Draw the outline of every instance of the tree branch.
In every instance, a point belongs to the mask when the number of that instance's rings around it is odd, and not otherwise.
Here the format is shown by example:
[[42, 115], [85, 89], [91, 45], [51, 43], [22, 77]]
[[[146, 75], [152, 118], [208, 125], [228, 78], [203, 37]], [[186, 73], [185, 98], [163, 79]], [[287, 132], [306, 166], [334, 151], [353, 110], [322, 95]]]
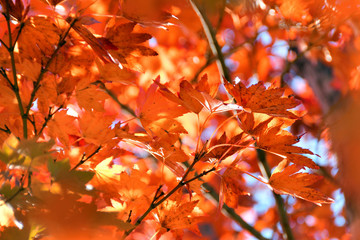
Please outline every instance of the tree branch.
[[[34, 84], [34, 88], [32, 92], [31, 93], [30, 99], [25, 112], [23, 116], [27, 119], [28, 116], [33, 102], [36, 94], [38, 90], [40, 87], [40, 83], [43, 78], [44, 74], [47, 73], [50, 65], [61, 48], [66, 42], [65, 40], [69, 33], [72, 27], [78, 19], [74, 18], [69, 24], [68, 28], [60, 38], [56, 48], [52, 55], [50, 57], [46, 64], [41, 70], [36, 82]], [[27, 132], [28, 131], [24, 132], [24, 138], [27, 138]], [[25, 124], [24, 129], [27, 129], [26, 123], [23, 124]]]
[[227, 82], [232, 83], [231, 76], [229, 71], [225, 63], [225, 59], [220, 46], [216, 38], [216, 34], [215, 31], [212, 26], [210, 21], [207, 17], [203, 9], [196, 4], [193, 0], [189, 0], [195, 12], [196, 12], [200, 19], [206, 36], [208, 40], [209, 44], [210, 47], [214, 56], [217, 56], [217, 63], [221, 76], [222, 74], [221, 80], [223, 76]]
[[[261, 240], [268, 240], [267, 238], [263, 237], [261, 233], [254, 228], [254, 227], [250, 225], [239, 216], [235, 211], [235, 210], [224, 203], [223, 205], [223, 209], [230, 217], [232, 219], [239, 224], [242, 228], [246, 230], [250, 233], [255, 237]], [[207, 184], [208, 183], [203, 183], [202, 187], [203, 186], [207, 192], [208, 195], [218, 203], [219, 203], [219, 196], [216, 192], [211, 185]]]
[[[281, 225], [282, 225], [285, 239], [290, 240], [294, 240], [294, 238], [289, 222], [284, 202], [281, 196], [280, 195], [273, 192], [274, 197], [275, 199], [279, 214]], [[264, 151], [260, 149], [256, 149], [258, 157], [260, 167], [263, 176], [269, 179], [271, 176], [271, 171], [270, 167], [267, 162], [265, 153]]]
[[[15, 56], [14, 53], [15, 44], [13, 44], [12, 34], [10, 22], [10, 15], [7, 8], [6, 7], [6, 12], [7, 13], [3, 14], [6, 20], [9, 36], [9, 45], [7, 49], [10, 55], [11, 66], [12, 70], [13, 79], [14, 83], [11, 83], [10, 79], [7, 77], [6, 72], [2, 75], [5, 77], [12, 87], [13, 91], [15, 94], [18, 104], [20, 114], [22, 119], [23, 129], [23, 136], [26, 140], [27, 136], [27, 114], [26, 116], [20, 93], [16, 72]], [[24, 25], [20, 25], [21, 28]]]

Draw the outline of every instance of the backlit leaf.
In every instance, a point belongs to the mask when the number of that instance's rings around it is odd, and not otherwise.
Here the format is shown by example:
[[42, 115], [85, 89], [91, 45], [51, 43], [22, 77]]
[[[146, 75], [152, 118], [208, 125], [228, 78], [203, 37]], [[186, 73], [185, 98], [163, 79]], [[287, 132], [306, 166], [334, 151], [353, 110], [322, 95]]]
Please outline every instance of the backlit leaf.
[[333, 202], [333, 200], [310, 186], [322, 179], [322, 177], [318, 175], [310, 174], [301, 172], [297, 172], [302, 168], [295, 165], [291, 165], [283, 168], [283, 162], [279, 164], [279, 165], [282, 170], [278, 169], [274, 171], [269, 180], [269, 183], [276, 193], [281, 194], [287, 194], [309, 201], [321, 206], [321, 204], [329, 204]]
[[248, 109], [253, 112], [264, 113], [274, 116], [280, 117], [297, 118], [297, 116], [287, 110], [293, 108], [299, 105], [299, 102], [293, 98], [287, 97], [283, 97], [284, 89], [276, 88], [268, 89], [260, 82], [247, 88], [241, 81], [237, 85], [233, 85], [229, 83], [225, 83], [225, 86], [229, 92], [235, 99], [237, 103], [245, 109]]

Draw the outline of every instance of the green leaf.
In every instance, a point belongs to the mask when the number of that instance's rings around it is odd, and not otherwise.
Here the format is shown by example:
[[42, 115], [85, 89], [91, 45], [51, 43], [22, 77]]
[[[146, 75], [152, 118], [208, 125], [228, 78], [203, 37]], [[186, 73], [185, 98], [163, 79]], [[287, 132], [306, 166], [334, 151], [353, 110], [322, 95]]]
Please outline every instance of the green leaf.
[[51, 174], [52, 178], [53, 181], [61, 184], [67, 188], [72, 189], [78, 191], [84, 190], [85, 188], [85, 184], [90, 181], [93, 177], [94, 176], [94, 172], [88, 171], [80, 171], [76, 170], [72, 171], [71, 168], [70, 164], [68, 159], [66, 159], [61, 161], [57, 161], [49, 160], [48, 163], [48, 169]]
[[28, 240], [29, 238], [29, 229], [25, 228], [26, 229], [20, 229], [16, 227], [6, 227], [0, 234], [0, 240], [7, 240], [11, 239], [24, 240]]
[[15, 187], [11, 188], [10, 184], [7, 183], [3, 185], [0, 189], [0, 193], [4, 199], [7, 199], [11, 197], [17, 192], [18, 192], [20, 188], [19, 186], [13, 186]]

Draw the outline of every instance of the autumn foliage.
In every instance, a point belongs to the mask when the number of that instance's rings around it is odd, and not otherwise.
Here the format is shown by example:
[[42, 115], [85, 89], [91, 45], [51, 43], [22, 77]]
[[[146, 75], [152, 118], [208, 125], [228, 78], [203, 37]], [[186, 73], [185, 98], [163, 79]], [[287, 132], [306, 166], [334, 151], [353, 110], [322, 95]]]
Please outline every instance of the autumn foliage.
[[[348, 239], [359, 236], [360, 195], [357, 157], [359, 138], [358, 122], [359, 88], [360, 14], [358, 1], [272, 0], [218, 0], [103, 0], [93, 1], [65, 0], [0, 0], [0, 171], [0, 239], [267, 239]], [[351, 214], [345, 215], [343, 191]], [[352, 225], [350, 232], [345, 221]]]

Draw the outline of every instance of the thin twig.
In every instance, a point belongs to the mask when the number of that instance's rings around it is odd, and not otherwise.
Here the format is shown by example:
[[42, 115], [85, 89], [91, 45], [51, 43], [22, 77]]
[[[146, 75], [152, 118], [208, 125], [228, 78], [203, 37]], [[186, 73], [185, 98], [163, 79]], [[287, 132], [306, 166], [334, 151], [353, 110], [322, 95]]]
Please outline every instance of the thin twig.
[[11, 134], [11, 130], [9, 129], [7, 125], [4, 125], [5, 128], [0, 128], [0, 131], [2, 131], [8, 134]]
[[[261, 240], [268, 240], [268, 239], [262, 236], [260, 232], [258, 232], [255, 228], [250, 225], [237, 214], [234, 209], [230, 207], [225, 204], [223, 204], [223, 210], [224, 210], [226, 214], [228, 214], [230, 218], [236, 222], [244, 229], [248, 231], [254, 236]], [[207, 196], [209, 196], [219, 204], [219, 195], [211, 185], [205, 182], [202, 185], [202, 186], [207, 194]], [[190, 165], [186, 162], [182, 163], [187, 167]], [[198, 179], [201, 180], [201, 178]]]
[[0, 69], [0, 73], [6, 80], [9, 84], [14, 91], [14, 85], [9, 78], [7, 74], [5, 69], [2, 67]]
[[91, 158], [97, 153], [99, 152], [102, 147], [101, 144], [96, 150], [87, 157], [85, 159], [85, 155], [83, 155], [83, 157], [81, 159], [70, 171], [73, 171], [84, 163]]
[[46, 115], [45, 120], [41, 128], [37, 134], [35, 135], [40, 136], [47, 125], [47, 124], [49, 121], [53, 116], [54, 115], [61, 109], [63, 108], [63, 105], [59, 106], [54, 112], [51, 112], [52, 108], [50, 106], [49, 111], [49, 112], [47, 116]]
[[[165, 201], [171, 196], [178, 190], [185, 185], [195, 180], [200, 178], [205, 175], [217, 169], [214, 167], [209, 170], [203, 172], [203, 173], [196, 176], [188, 180], [186, 180], [186, 179], [188, 175], [192, 170], [194, 166], [203, 156], [203, 154], [198, 154], [196, 155], [195, 155], [194, 159], [191, 165], [189, 166], [179, 182], [173, 189], [160, 199], [160, 198], [156, 196], [158, 193], [158, 191], [156, 193], [153, 200], [148, 208], [138, 219], [135, 223], [133, 228], [125, 232], [123, 238], [126, 238], [137, 226], [141, 224], [141, 223], [148, 215], [154, 209]], [[160, 187], [159, 186], [158, 190], [160, 189]]]

